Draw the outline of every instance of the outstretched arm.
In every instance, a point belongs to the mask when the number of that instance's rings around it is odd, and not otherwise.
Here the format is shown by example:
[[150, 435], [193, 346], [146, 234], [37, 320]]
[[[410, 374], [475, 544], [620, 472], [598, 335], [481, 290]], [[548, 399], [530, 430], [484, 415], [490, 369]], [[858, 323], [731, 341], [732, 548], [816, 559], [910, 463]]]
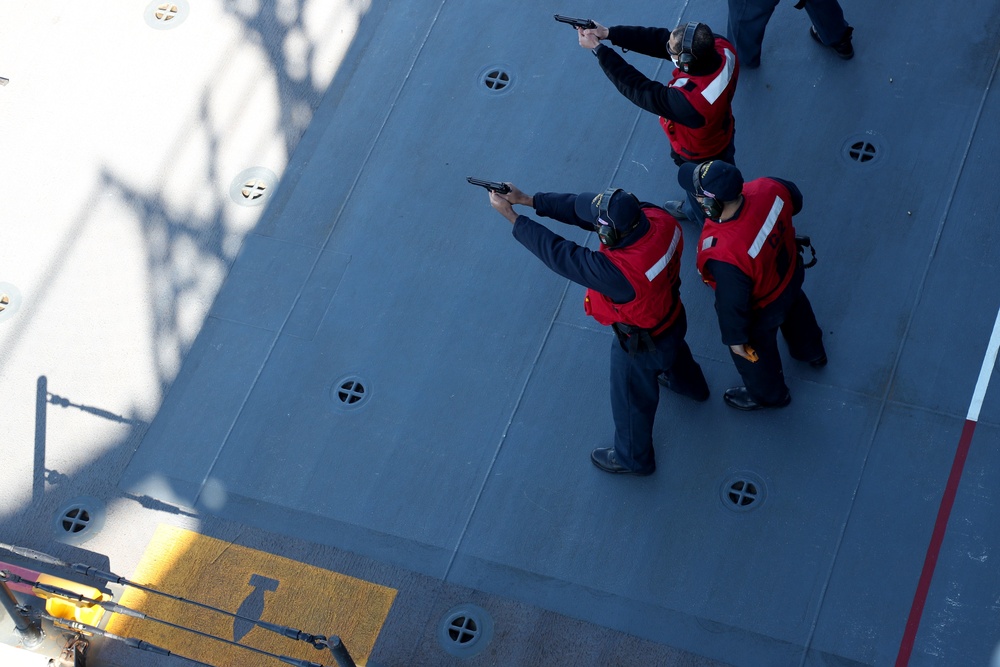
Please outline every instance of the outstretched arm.
[[586, 229], [592, 229], [593, 222], [585, 226], [574, 211], [575, 195], [538, 195], [530, 197], [508, 182], [512, 190], [505, 194], [489, 191], [490, 205], [512, 223], [514, 237], [554, 272], [576, 283], [599, 291], [618, 303], [625, 303], [635, 298], [635, 291], [624, 275], [602, 253], [594, 251], [559, 236], [525, 215], [518, 215], [513, 209], [513, 204], [530, 205], [534, 201], [547, 200], [542, 208], [550, 213], [564, 216], [569, 224], [576, 224]]
[[704, 126], [705, 118], [690, 103], [679, 89], [651, 80], [630, 64], [619, 54], [609, 47], [601, 45], [595, 51], [602, 70], [623, 96], [642, 109], [689, 127], [696, 128]]
[[659, 59], [669, 60], [668, 42], [672, 31], [664, 28], [633, 26], [614, 26], [607, 30], [606, 38], [614, 45], [624, 49]]
[[520, 216], [514, 224], [513, 231], [515, 238], [555, 273], [585, 287], [593, 289], [607, 296], [617, 303], [625, 303], [635, 298], [635, 292], [631, 285], [621, 272], [600, 252], [594, 251], [561, 237], [545, 227], [526, 216]]
[[539, 192], [534, 196], [535, 210], [539, 215], [567, 224], [573, 225], [589, 231], [593, 231], [595, 223], [593, 219], [583, 219], [576, 214], [575, 205], [577, 195], [568, 193], [545, 193]]

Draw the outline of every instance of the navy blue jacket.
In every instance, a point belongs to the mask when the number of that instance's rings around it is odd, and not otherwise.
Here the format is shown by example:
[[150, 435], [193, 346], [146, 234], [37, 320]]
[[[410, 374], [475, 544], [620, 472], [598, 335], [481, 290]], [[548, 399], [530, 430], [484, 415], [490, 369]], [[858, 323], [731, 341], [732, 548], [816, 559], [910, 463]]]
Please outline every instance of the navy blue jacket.
[[[544, 226], [524, 215], [519, 215], [514, 224], [512, 232], [515, 238], [554, 272], [582, 286], [593, 289], [605, 295], [617, 303], [627, 303], [635, 298], [635, 290], [618, 268], [600, 251], [591, 250], [556, 234]], [[594, 221], [582, 219], [576, 215], [574, 206], [576, 194], [548, 193], [535, 193], [534, 198], [534, 208], [538, 215], [594, 232]], [[636, 229], [626, 237], [620, 247], [626, 247], [640, 238], [649, 230], [649, 222], [643, 214]]]

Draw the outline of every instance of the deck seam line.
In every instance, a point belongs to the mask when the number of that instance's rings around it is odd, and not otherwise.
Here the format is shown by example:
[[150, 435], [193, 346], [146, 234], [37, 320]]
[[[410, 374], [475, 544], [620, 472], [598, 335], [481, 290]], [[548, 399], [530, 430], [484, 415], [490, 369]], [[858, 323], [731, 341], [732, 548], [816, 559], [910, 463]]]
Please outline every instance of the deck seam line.
[[[839, 534], [830, 565], [817, 602], [816, 611], [812, 621], [799, 665], [804, 667], [813, 641], [833, 574], [856, 503], [856, 498], [866, 471], [869, 458], [887, 407], [891, 403], [889, 397], [918, 307], [921, 303], [931, 266], [935, 256], [963, 174], [968, 162], [974, 138], [978, 130], [986, 103], [1000, 63], [1000, 49], [998, 51], [970, 130], [965, 148], [935, 234], [931, 247], [904, 331], [903, 330], [875, 424], [870, 436], [867, 451], [864, 457], [857, 482], [851, 495], [850, 505]], [[965, 418], [960, 416], [959, 421], [964, 423]]]
[[[531, 364], [531, 370], [526, 377], [505, 425], [467, 517], [445, 570], [443, 580], [448, 581], [458, 554], [461, 549], [498, 457], [534, 374], [537, 363], [548, 342], [559, 315], [565, 303], [566, 296], [572, 281], [566, 279], [563, 291], [557, 303], [547, 328], [540, 342], [536, 355]], [[620, 170], [639, 123], [646, 111], [641, 109], [636, 109], [634, 119], [626, 140], [623, 143], [621, 152], [613, 170], [610, 181], [613, 183]], [[657, 80], [665, 61], [661, 60], [657, 64], [652, 79]], [[688, 6], [691, 0], [685, 0], [678, 16], [678, 20]], [[589, 246], [590, 238], [584, 246]]]

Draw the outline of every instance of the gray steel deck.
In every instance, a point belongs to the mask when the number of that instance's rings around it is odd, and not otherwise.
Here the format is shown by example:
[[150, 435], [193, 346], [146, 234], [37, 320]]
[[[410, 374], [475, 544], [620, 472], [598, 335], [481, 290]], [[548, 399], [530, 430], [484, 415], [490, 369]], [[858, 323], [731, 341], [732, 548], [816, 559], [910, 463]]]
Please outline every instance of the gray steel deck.
[[[690, 319], [688, 340], [714, 394], [704, 405], [664, 393], [656, 427], [658, 472], [645, 479], [612, 478], [590, 465], [589, 451], [611, 441], [607, 351], [612, 334], [582, 314], [582, 289], [552, 274], [520, 246], [467, 175], [513, 182], [526, 191], [598, 191], [613, 182], [652, 202], [676, 197], [675, 170], [657, 120], [621, 97], [553, 11], [592, 17], [606, 24], [668, 25], [697, 18], [724, 32], [726, 7], [720, 2], [542, 5], [535, 3], [375, 2], [360, 8], [360, 27], [328, 88], [306, 94], [283, 81], [283, 99], [312, 104], [309, 128], [285, 137], [291, 156], [255, 227], [249, 231], [176, 374], [164, 363], [162, 401], [147, 420], [110, 399], [97, 407], [126, 421], [114, 432], [92, 411], [72, 429], [93, 451], [57, 484], [38, 484], [37, 464], [45, 461], [46, 432], [38, 436], [34, 379], [46, 375], [48, 391], [60, 395], [60, 368], [20, 363], [17, 378], [0, 370], [2, 396], [20, 396], [19, 420], [34, 427], [34, 441], [7, 441], [5, 451], [35, 466], [33, 496], [10, 498], [0, 538], [58, 553], [43, 525], [66, 498], [91, 495], [110, 506], [99, 550], [126, 573], [137, 562], [156, 523], [165, 521], [400, 590], [371, 657], [381, 665], [891, 665], [912, 644], [911, 665], [985, 665], [1000, 638], [996, 469], [1000, 406], [994, 386], [974, 419], [969, 413], [997, 316], [1000, 105], [994, 87], [1000, 50], [1000, 5], [994, 2], [842, 3], [855, 30], [856, 59], [844, 63], [809, 39], [805, 14], [782, 2], [769, 25], [761, 69], [742, 72], [736, 103], [738, 163], [748, 177], [771, 175], [796, 181], [806, 201], [795, 227], [811, 236], [820, 256], [805, 285], [826, 336], [830, 365], [819, 371], [786, 358], [791, 407], [762, 414], [738, 414], [721, 403], [722, 391], [740, 382], [717, 331], [711, 293], [695, 273], [693, 234], [687, 230], [682, 293]], [[490, 610], [498, 628], [486, 652], [466, 659], [448, 655], [433, 636], [441, 613], [466, 600]], [[903, 635], [936, 525], [946, 530], [914, 638]], [[741, 476], [761, 482], [767, 496], [737, 512], [722, 498], [726, 482]], [[938, 515], [964, 429], [975, 427], [948, 522]], [[189, 220], [163, 202], [125, 193], [151, 225], [166, 217], [168, 237]], [[116, 645], [102, 644], [97, 665], [162, 664]], [[278, 12], [268, 3], [244, 28], [272, 45]], [[29, 335], [30, 307], [1, 323], [13, 343]], [[357, 377], [367, 392], [356, 408], [336, 400], [338, 386]], [[657, 61], [627, 53], [626, 59], [662, 81], [669, 75]], [[495, 66], [513, 78], [501, 92], [485, 87], [482, 76]], [[877, 148], [875, 160], [850, 160], [846, 147], [860, 140]], [[53, 291], [70, 292], [75, 278], [54, 267]], [[171, 305], [151, 296], [158, 321], [171, 322]], [[198, 232], [202, 247], [221, 247], [219, 233]], [[153, 234], [145, 242], [152, 263], [160, 253]], [[595, 240], [574, 229], [568, 237], [595, 246]], [[267, 48], [281, 72], [280, 47]]]

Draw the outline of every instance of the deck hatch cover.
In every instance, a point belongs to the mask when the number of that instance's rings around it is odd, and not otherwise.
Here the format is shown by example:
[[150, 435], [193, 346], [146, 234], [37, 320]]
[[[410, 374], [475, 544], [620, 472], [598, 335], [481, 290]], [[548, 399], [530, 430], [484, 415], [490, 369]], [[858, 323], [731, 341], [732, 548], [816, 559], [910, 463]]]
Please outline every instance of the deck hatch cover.
[[0, 282], [0, 322], [11, 317], [19, 310], [21, 303], [21, 294], [17, 287], [9, 283]]
[[258, 206], [266, 202], [272, 195], [278, 182], [276, 174], [266, 167], [251, 167], [241, 172], [232, 181], [229, 189], [230, 197], [235, 203], [249, 207]]
[[338, 380], [334, 383], [331, 392], [331, 396], [336, 406], [347, 410], [359, 408], [366, 403], [371, 393], [371, 388], [368, 382], [356, 375], [349, 375]]
[[75, 505], [64, 511], [61, 520], [61, 526], [66, 532], [75, 534], [81, 532], [89, 527], [91, 519], [89, 511], [85, 506]]
[[489, 71], [484, 77], [484, 82], [486, 86], [492, 90], [501, 90], [507, 87], [510, 83], [510, 75], [504, 71], [499, 69]]
[[492, 64], [481, 69], [478, 74], [476, 79], [478, 88], [485, 91], [488, 95], [505, 94], [512, 88], [515, 80], [512, 70], [509, 66], [501, 64]]
[[470, 657], [479, 653], [486, 647], [492, 637], [493, 631], [493, 621], [487, 611], [473, 604], [462, 604], [453, 608], [446, 613], [439, 626], [438, 639], [445, 651], [451, 655], [459, 657]]
[[730, 502], [742, 508], [747, 506], [756, 501], [758, 490], [756, 486], [752, 481], [746, 480], [737, 480], [730, 485], [727, 495]]
[[756, 508], [763, 504], [766, 497], [766, 486], [764, 480], [757, 474], [747, 471], [740, 471], [726, 477], [720, 488], [720, 498], [727, 509], [738, 512], [745, 512]]
[[251, 178], [244, 183], [241, 189], [241, 194], [245, 199], [254, 200], [264, 196], [267, 189], [267, 183], [263, 179], [257, 178]]
[[858, 141], [851, 144], [849, 151], [849, 156], [855, 161], [864, 163], [874, 159], [877, 153], [877, 149], [875, 145], [867, 141]]
[[869, 131], [851, 136], [844, 141], [841, 151], [843, 159], [849, 164], [856, 166], [863, 166], [867, 167], [882, 162], [887, 151], [886, 144], [883, 138], [877, 132]]
[[145, 21], [149, 27], [159, 30], [169, 30], [182, 23], [187, 17], [190, 8], [187, 0], [175, 0], [171, 2], [163, 2], [155, 0], [146, 6], [144, 14]]
[[53, 526], [56, 533], [62, 541], [71, 544], [81, 543], [96, 534], [103, 526], [105, 519], [105, 512], [103, 502], [97, 498], [87, 497], [79, 497], [68, 502], [57, 511]]
[[459, 615], [449, 621], [448, 634], [451, 640], [460, 644], [465, 644], [476, 640], [479, 633], [478, 625], [474, 617], [463, 615]]

